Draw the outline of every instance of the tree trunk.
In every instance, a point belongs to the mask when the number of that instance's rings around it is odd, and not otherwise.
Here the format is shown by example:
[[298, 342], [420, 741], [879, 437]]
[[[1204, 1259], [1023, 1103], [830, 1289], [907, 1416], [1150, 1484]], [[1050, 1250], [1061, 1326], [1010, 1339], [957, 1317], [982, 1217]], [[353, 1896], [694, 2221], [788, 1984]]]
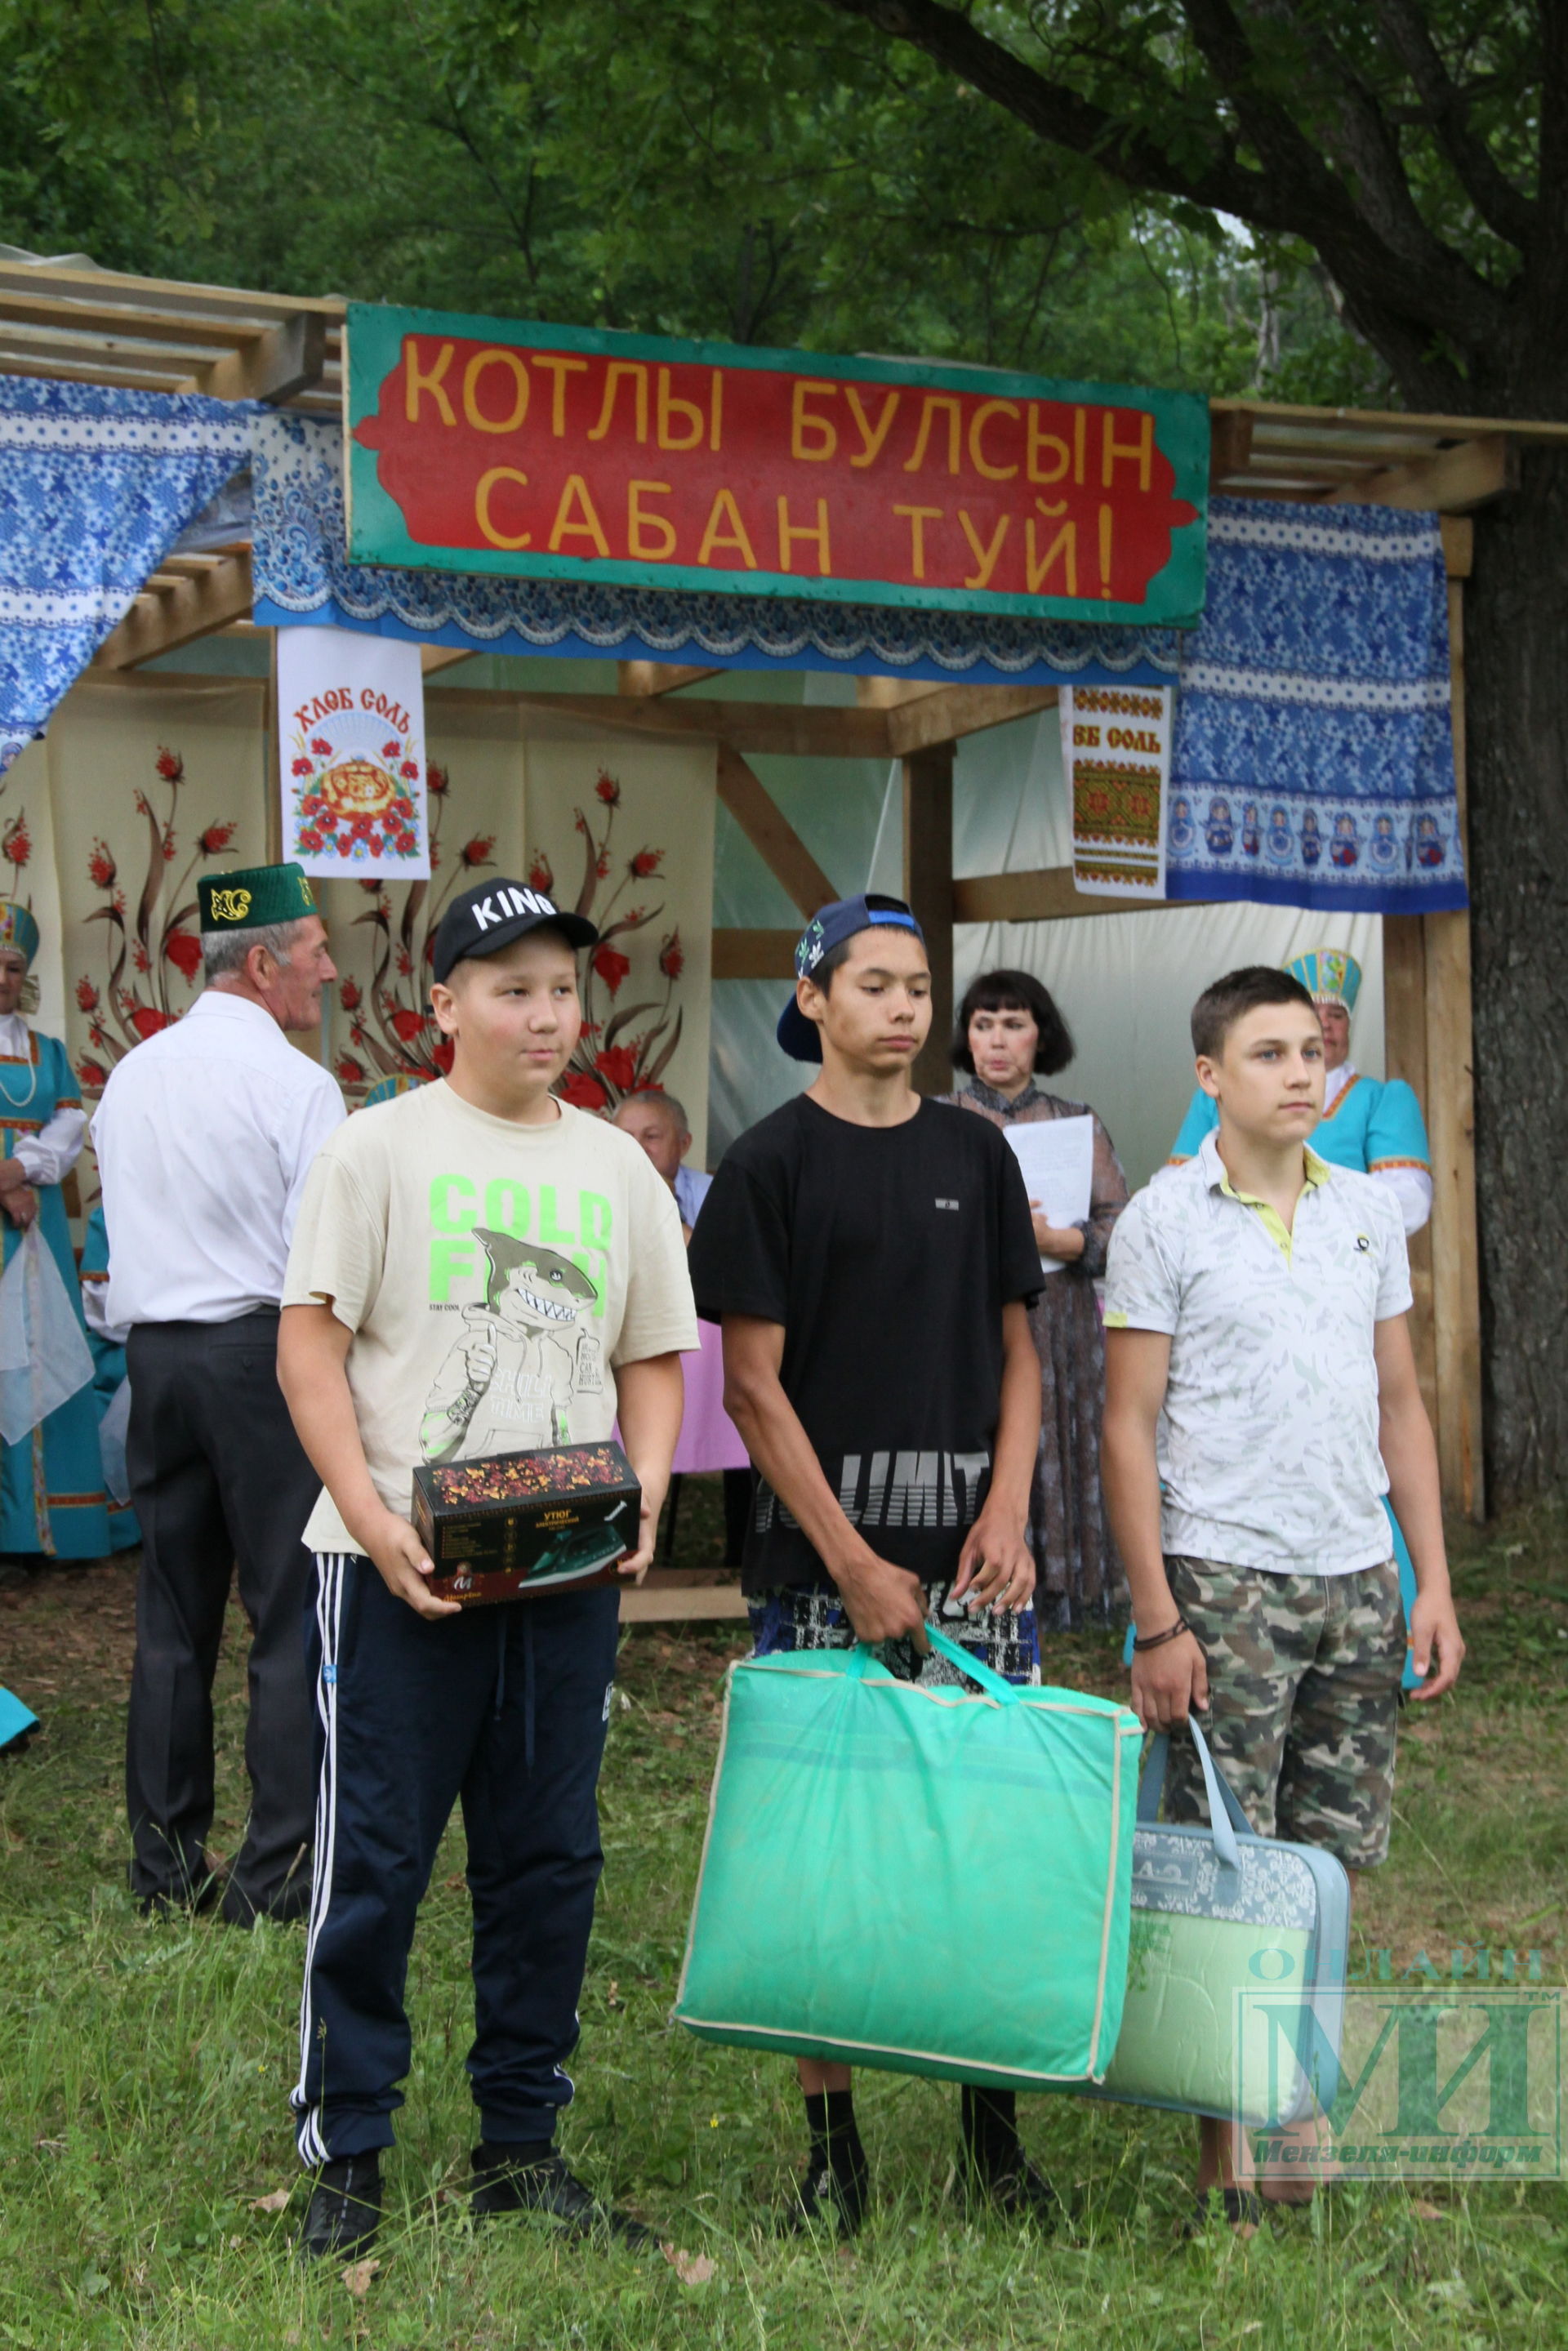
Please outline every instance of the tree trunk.
[[1474, 575], [1466, 590], [1466, 655], [1478, 1179], [1482, 1284], [1488, 1492], [1497, 1507], [1568, 1482], [1568, 451], [1525, 451], [1521, 488], [1477, 515]]

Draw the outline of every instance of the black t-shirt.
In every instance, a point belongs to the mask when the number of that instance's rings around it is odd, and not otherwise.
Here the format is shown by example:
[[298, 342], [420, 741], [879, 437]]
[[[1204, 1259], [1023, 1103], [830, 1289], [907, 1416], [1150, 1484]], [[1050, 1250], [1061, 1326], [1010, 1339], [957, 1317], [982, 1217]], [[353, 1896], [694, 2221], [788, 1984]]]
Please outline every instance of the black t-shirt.
[[[1042, 1280], [1025, 1186], [1015, 1155], [990, 1121], [932, 1101], [897, 1128], [868, 1128], [840, 1120], [802, 1095], [755, 1126], [729, 1149], [716, 1176], [690, 1246], [689, 1266], [699, 1313], [715, 1321], [728, 1313], [759, 1317], [785, 1327], [780, 1381], [842, 1506], [878, 1554], [931, 1582], [949, 1578], [984, 1497], [999, 1408], [1003, 1304], [1037, 1295]], [[821, 1580], [823, 1566], [798, 1525], [762, 1479], [744, 1552], [743, 1583], [747, 1593]]]

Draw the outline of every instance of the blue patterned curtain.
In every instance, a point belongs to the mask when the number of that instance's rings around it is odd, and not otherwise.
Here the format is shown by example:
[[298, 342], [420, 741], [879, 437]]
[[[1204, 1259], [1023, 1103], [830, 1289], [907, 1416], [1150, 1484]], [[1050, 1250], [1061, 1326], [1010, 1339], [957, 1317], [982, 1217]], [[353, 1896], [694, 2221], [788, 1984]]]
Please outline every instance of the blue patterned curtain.
[[1437, 517], [1375, 507], [1322, 507], [1220, 498], [1210, 503], [1208, 584], [1204, 621], [1184, 642], [1167, 807], [1167, 892], [1172, 898], [1242, 900], [1322, 911], [1403, 914], [1453, 910], [1468, 904], [1458, 817], [1451, 719], [1447, 580]]
[[36, 735], [190, 521], [249, 459], [253, 404], [0, 375], [0, 773]]

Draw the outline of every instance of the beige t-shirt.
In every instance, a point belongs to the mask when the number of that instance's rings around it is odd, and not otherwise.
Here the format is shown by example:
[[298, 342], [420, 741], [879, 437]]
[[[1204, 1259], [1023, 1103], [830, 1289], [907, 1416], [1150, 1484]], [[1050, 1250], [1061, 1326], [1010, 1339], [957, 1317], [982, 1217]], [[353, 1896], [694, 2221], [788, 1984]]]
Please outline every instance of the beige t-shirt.
[[[286, 1274], [283, 1305], [327, 1301], [353, 1333], [346, 1367], [371, 1475], [383, 1502], [408, 1516], [414, 1465], [607, 1438], [616, 1417], [615, 1365], [699, 1345], [677, 1204], [639, 1145], [612, 1125], [564, 1104], [549, 1124], [521, 1126], [477, 1110], [440, 1081], [353, 1116], [329, 1139], [307, 1178]], [[303, 1532], [306, 1545], [320, 1552], [358, 1550], [324, 1490]]]

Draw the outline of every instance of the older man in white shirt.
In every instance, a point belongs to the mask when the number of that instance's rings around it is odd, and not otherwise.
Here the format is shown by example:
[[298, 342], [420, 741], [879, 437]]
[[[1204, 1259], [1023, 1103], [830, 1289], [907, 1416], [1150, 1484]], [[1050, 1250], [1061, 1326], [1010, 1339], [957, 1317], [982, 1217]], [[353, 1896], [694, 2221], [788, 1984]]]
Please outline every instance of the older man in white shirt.
[[306, 1175], [321, 1144], [346, 1115], [338, 1086], [319, 1062], [288, 1044], [286, 1034], [319, 1029], [321, 988], [336, 976], [308, 882], [298, 865], [224, 873], [198, 883], [207, 987], [183, 1019], [146, 1040], [115, 1067], [92, 1124], [110, 1244], [109, 1319], [129, 1328], [129, 1482], [143, 1540], [126, 1759], [133, 1893], [149, 1912], [206, 1907], [219, 1892], [204, 1852], [214, 1808], [212, 1688], [234, 1563], [252, 1633], [246, 1759], [251, 1784], [251, 1816], [222, 1896], [224, 1917], [235, 1924], [302, 1916], [308, 1908], [314, 1787], [312, 1709], [301, 1634], [309, 1561], [300, 1538], [319, 1486], [295, 1434], [276, 1378], [277, 1315], [294, 1219]]

